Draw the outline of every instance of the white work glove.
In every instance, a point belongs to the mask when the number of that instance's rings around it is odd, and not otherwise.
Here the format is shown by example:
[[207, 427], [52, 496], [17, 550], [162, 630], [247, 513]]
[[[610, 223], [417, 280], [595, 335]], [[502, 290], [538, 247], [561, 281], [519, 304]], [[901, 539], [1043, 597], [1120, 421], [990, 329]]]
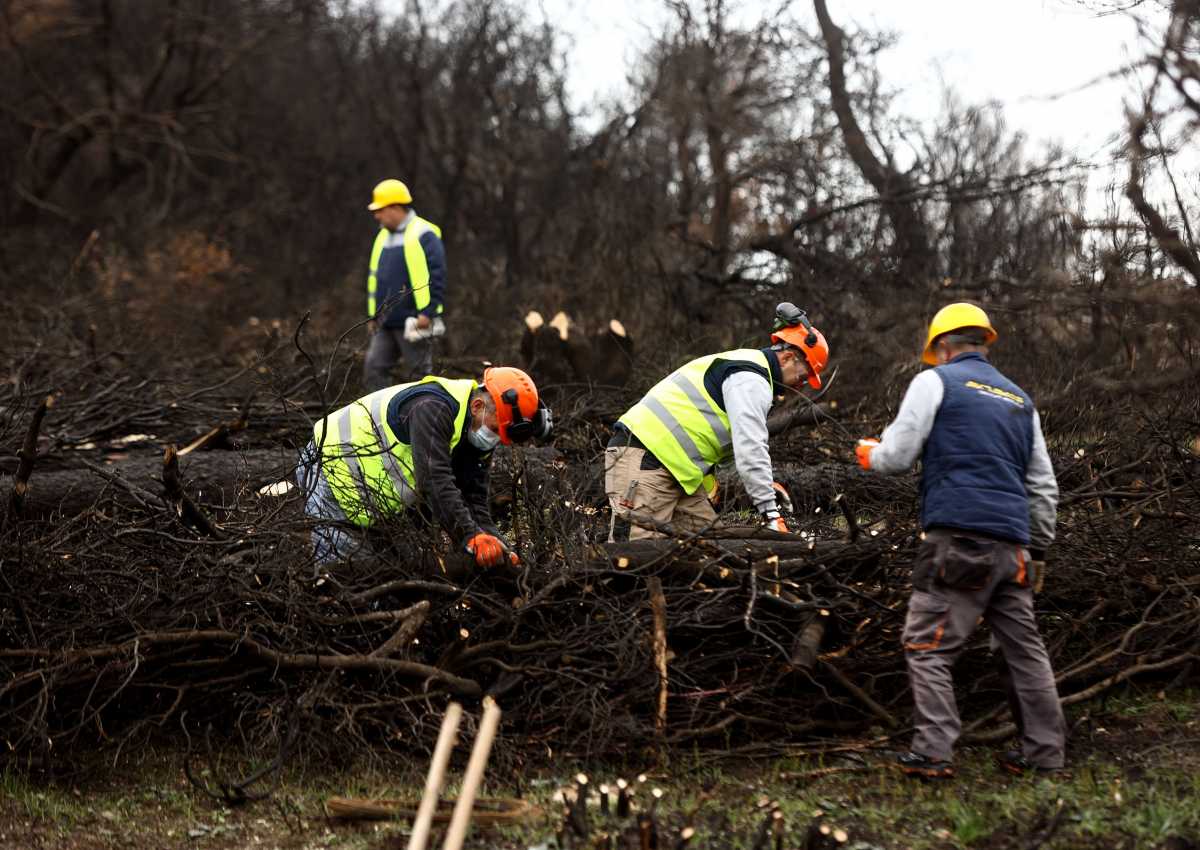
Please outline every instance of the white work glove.
[[445, 334], [445, 324], [441, 317], [433, 318], [428, 328], [422, 329], [418, 327], [418, 318], [410, 315], [405, 321], [403, 336], [408, 342], [416, 342], [441, 336]]

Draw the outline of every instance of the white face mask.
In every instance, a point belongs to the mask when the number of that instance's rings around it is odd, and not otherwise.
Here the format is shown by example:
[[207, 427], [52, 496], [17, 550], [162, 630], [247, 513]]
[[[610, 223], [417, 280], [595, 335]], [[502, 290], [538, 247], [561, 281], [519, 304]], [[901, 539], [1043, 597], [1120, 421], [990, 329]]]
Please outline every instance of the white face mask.
[[470, 430], [468, 433], [468, 439], [473, 446], [482, 451], [490, 451], [496, 448], [500, 441], [500, 436], [489, 428], [486, 424], [482, 424], [477, 430]]

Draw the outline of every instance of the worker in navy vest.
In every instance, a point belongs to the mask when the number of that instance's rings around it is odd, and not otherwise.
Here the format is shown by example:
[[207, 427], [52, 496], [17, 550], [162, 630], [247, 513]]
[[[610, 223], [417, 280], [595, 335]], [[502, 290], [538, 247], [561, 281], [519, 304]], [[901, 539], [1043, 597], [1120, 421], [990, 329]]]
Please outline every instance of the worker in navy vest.
[[404, 183], [395, 179], [386, 179], [377, 184], [369, 207], [380, 226], [371, 250], [367, 282], [367, 311], [371, 336], [364, 367], [364, 384], [370, 392], [392, 385], [391, 371], [401, 360], [404, 380], [414, 380], [431, 372], [434, 340], [446, 332], [443, 318], [446, 281], [446, 257], [440, 227], [413, 212], [411, 192]]
[[768, 443], [767, 417], [776, 396], [806, 384], [817, 389], [830, 352], [824, 336], [810, 324], [805, 313], [786, 301], [778, 306], [771, 347], [760, 349], [738, 349], [696, 358], [665, 377], [619, 419], [605, 453], [605, 489], [611, 506], [610, 539], [614, 538], [618, 519], [630, 524], [630, 539], [662, 536], [662, 527], [669, 524], [674, 532], [699, 531], [717, 518], [709, 499], [709, 487], [715, 487], [715, 466], [732, 459], [749, 496], [767, 526], [784, 533], [789, 530], [782, 513], [790, 510], [790, 496], [774, 479]]
[[1001, 649], [1011, 683], [1011, 698], [1021, 746], [998, 757], [1001, 766], [1012, 773], [1059, 769], [1064, 765], [1065, 724], [1049, 659], [1034, 617], [1033, 595], [1044, 577], [1045, 551], [1054, 539], [1058, 488], [1037, 412], [1029, 395], [988, 362], [988, 350], [998, 335], [981, 307], [957, 302], [940, 309], [930, 324], [923, 361], [934, 366], [912, 380], [895, 418], [878, 440], [860, 440], [855, 452], [862, 467], [891, 475], [908, 471], [919, 458], [922, 463], [920, 486], [922, 537], [913, 569], [913, 587], [902, 637], [915, 705], [915, 732], [911, 751], [899, 757], [900, 768], [910, 776], [937, 779], [953, 777], [953, 748], [961, 729], [950, 668], [981, 618], [991, 626], [993, 645]]
[[492, 521], [489, 503], [489, 471], [493, 451], [499, 443], [508, 445], [549, 436], [552, 419], [529, 375], [512, 366], [487, 368], [481, 381], [426, 376], [423, 380], [378, 390], [340, 409], [315, 424], [312, 440], [302, 452], [297, 478], [305, 498], [305, 513], [316, 521], [313, 531], [314, 557], [318, 566], [352, 557], [363, 543], [362, 532], [389, 516], [416, 509], [431, 516], [457, 545], [473, 555], [477, 567], [491, 567], [516, 558]]

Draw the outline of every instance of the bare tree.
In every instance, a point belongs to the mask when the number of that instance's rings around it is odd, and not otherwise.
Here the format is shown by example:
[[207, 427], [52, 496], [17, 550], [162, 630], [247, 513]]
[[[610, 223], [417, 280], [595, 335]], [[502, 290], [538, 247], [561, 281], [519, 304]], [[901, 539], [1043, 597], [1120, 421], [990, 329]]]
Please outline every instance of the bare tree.
[[835, 25], [829, 15], [825, 0], [814, 0], [814, 6], [828, 54], [830, 94], [832, 103], [848, 154], [864, 177], [878, 193], [896, 237], [895, 251], [900, 265], [900, 277], [908, 286], [924, 286], [936, 267], [934, 254], [930, 246], [927, 226], [914, 199], [914, 186], [905, 174], [879, 158], [872, 149], [855, 115], [847, 88], [845, 72], [845, 37], [843, 31]]

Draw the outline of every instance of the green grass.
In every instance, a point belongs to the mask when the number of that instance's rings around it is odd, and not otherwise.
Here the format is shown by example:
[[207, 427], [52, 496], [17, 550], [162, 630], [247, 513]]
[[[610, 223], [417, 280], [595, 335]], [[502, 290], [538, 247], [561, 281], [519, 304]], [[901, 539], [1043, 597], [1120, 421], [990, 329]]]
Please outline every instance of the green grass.
[[1200, 718], [1200, 708], [1198, 704], [1200, 693], [1193, 689], [1183, 689], [1168, 691], [1151, 689], [1145, 690], [1131, 688], [1126, 691], [1103, 702], [1098, 712], [1105, 716], [1113, 716], [1130, 719], [1135, 719], [1158, 714], [1166, 713], [1170, 719], [1179, 722], [1185, 722]]
[[78, 818], [83, 810], [81, 802], [68, 791], [32, 782], [20, 772], [8, 766], [0, 775], [0, 798], [8, 801], [15, 809], [15, 815], [36, 822], [43, 822], [68, 825]]
[[[753, 761], [716, 760], [710, 752], [673, 753], [655, 765], [632, 762], [618, 765], [557, 765], [553, 771], [527, 772], [521, 776], [530, 797], [543, 805], [547, 815], [533, 824], [497, 829], [468, 846], [521, 850], [551, 841], [563, 819], [551, 796], [581, 769], [590, 776], [592, 790], [621, 776], [632, 781], [642, 769], [651, 774], [638, 795], [644, 800], [654, 785], [666, 790], [659, 820], [676, 828], [695, 810], [698, 833], [689, 848], [750, 847], [764, 816], [761, 800], [775, 801], [784, 813], [789, 831], [784, 847], [799, 846], [813, 820], [847, 831], [846, 847], [861, 850], [933, 850], [1023, 847], [1061, 810], [1053, 840], [1041, 846], [1066, 850], [1160, 847], [1173, 834], [1196, 840], [1200, 829], [1200, 726], [1193, 692], [1175, 693], [1164, 699], [1154, 690], [1092, 706], [1092, 715], [1071, 744], [1069, 772], [1056, 776], [1011, 777], [995, 768], [992, 748], [966, 748], [957, 756], [958, 777], [950, 783], [921, 783], [901, 776], [885, 753], [865, 751], [857, 762], [831, 757], [796, 757]], [[356, 773], [326, 774], [318, 764], [289, 769], [273, 799], [231, 810], [195, 792], [182, 777], [178, 754], [163, 754], [152, 760], [118, 770], [119, 782], [98, 781], [80, 788], [38, 782], [10, 769], [0, 774], [0, 849], [24, 845], [7, 841], [32, 829], [45, 835], [44, 846], [72, 847], [79, 836], [105, 836], [111, 846], [155, 847], [165, 845], [327, 847], [348, 850], [376, 850], [401, 840], [407, 823], [341, 824], [325, 820], [321, 806], [327, 796], [418, 798], [425, 765], [377, 765]], [[482, 793], [489, 796], [513, 795], [493, 775]], [[817, 770], [855, 766], [859, 772], [812, 775]], [[457, 792], [458, 769], [446, 790], [447, 797]]]
[[853, 838], [857, 833], [881, 847], [930, 848], [1008, 846], [997, 838], [1030, 835], [1038, 823], [1044, 824], [1061, 802], [1064, 812], [1053, 847], [1116, 847], [1124, 837], [1134, 840], [1131, 846], [1152, 847], [1172, 835], [1194, 836], [1200, 832], [1199, 780], [1189, 768], [1170, 768], [1136, 781], [1121, 780], [1121, 768], [1103, 759], [1075, 766], [1067, 778], [1027, 777], [1007, 779], [993, 768], [989, 752], [969, 751], [959, 756], [959, 777], [950, 783], [922, 784], [896, 774], [881, 773], [869, 782], [846, 776], [819, 780], [800, 792], [795, 808], [833, 809]]

